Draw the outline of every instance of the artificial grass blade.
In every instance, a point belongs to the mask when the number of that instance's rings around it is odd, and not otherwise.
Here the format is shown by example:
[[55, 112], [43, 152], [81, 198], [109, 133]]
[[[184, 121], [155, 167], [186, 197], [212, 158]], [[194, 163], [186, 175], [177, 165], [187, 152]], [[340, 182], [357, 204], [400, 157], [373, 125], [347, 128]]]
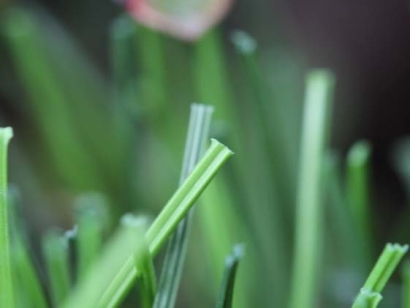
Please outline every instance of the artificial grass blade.
[[[119, 304], [118, 302], [137, 276], [141, 274], [141, 270], [135, 267], [134, 250], [127, 249], [121, 252], [123, 259], [116, 256], [119, 252], [116, 241], [121, 241], [121, 238], [111, 240], [111, 243], [101, 255], [94, 267], [78, 285], [63, 307], [68, 308], [73, 308], [104, 307], [109, 303], [115, 306]], [[194, 203], [225, 162], [233, 153], [225, 146], [213, 139], [211, 146], [181, 187], [174, 194], [148, 230], [145, 236], [149, 247], [150, 253], [155, 256], [169, 236], [172, 233]], [[103, 270], [106, 266], [105, 275], [101, 275], [100, 270]]]
[[318, 260], [321, 256], [320, 250], [321, 246], [322, 204], [322, 169], [326, 140], [328, 133], [329, 116], [332, 104], [332, 97], [334, 82], [334, 76], [327, 70], [316, 70], [309, 74], [307, 81], [307, 88], [301, 149], [299, 181], [297, 196], [295, 242], [293, 271], [290, 300], [290, 308], [307, 308], [314, 307], [317, 294], [317, 288], [320, 280]]
[[242, 258], [244, 253], [244, 244], [238, 244], [233, 247], [232, 253], [226, 258], [225, 266], [225, 270], [223, 280], [220, 288], [218, 300], [215, 308], [230, 308], [232, 307], [236, 274], [238, 268], [239, 262]]
[[[193, 207], [186, 217], [180, 223], [176, 231], [170, 239], [160, 280], [159, 291], [155, 300], [155, 308], [169, 308], [174, 307], [177, 295], [184, 264], [188, 241], [188, 234], [192, 219]], [[180, 182], [182, 184], [195, 167], [203, 154], [205, 148], [205, 144], [208, 138], [213, 108], [209, 106], [198, 104], [193, 104], [191, 108], [191, 113], [186, 143]]]
[[408, 245], [390, 244], [389, 242], [386, 246], [373, 269], [356, 299], [353, 304], [352, 308], [358, 308], [377, 307], [377, 305], [382, 299], [381, 293], [400, 261], [408, 249]]
[[7, 193], [8, 185], [7, 178], [7, 167], [8, 161], [7, 157], [9, 143], [13, 135], [13, 130], [9, 127], [5, 128], [0, 128], [0, 191], [2, 192], [0, 196], [0, 272], [0, 307], [8, 307], [12, 308], [15, 307], [14, 302], [14, 292], [12, 274], [12, 270], [10, 250], [10, 238], [9, 215]]

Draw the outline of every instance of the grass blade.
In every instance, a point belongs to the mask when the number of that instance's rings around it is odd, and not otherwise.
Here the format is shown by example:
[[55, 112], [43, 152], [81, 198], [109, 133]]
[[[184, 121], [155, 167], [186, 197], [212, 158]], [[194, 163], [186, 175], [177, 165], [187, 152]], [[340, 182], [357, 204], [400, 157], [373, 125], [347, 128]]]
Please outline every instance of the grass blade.
[[[175, 233], [171, 236], [166, 255], [163, 269], [161, 275], [158, 295], [155, 300], [154, 308], [159, 308], [174, 307], [182, 274], [186, 253], [188, 241], [188, 234], [192, 219], [193, 209], [191, 209], [186, 218], [181, 221]], [[193, 104], [191, 108], [191, 113], [189, 126], [181, 175], [180, 180], [180, 185], [188, 177], [203, 154], [205, 148], [205, 144], [208, 138], [213, 109], [212, 107], [199, 104]]]
[[148, 224], [148, 220], [141, 217], [136, 217], [128, 214], [123, 217], [121, 222], [124, 224], [129, 224], [138, 228], [129, 228], [129, 230], [133, 232], [132, 236], [137, 239], [137, 246], [136, 250], [135, 257], [136, 268], [140, 269], [141, 273], [140, 277], [141, 295], [141, 306], [144, 308], [152, 308], [154, 303], [155, 297], [157, 293], [157, 287], [155, 271], [153, 262], [152, 257], [149, 251], [149, 246], [145, 239], [145, 233]]
[[[289, 183], [287, 163], [283, 160], [286, 147], [285, 140], [277, 138], [279, 132], [286, 134], [288, 130], [279, 124], [282, 120], [273, 106], [275, 104], [267, 90], [267, 86], [257, 62], [257, 42], [249, 35], [241, 31], [236, 31], [232, 36], [232, 41], [236, 50], [240, 56], [242, 68], [246, 77], [243, 82], [250, 85], [250, 96], [248, 100], [247, 115], [247, 122], [252, 124], [242, 131], [250, 133], [246, 143], [250, 149], [246, 151], [248, 158], [244, 165], [251, 167], [244, 172], [246, 178], [260, 178], [256, 186], [253, 180], [241, 185], [251, 188], [248, 193], [249, 202], [253, 204], [249, 213], [251, 218], [250, 224], [254, 231], [258, 247], [258, 254], [265, 259], [259, 270], [262, 274], [268, 270], [273, 275], [266, 275], [262, 287], [266, 288], [262, 293], [269, 302], [273, 297], [279, 306], [284, 306], [289, 285], [289, 276], [290, 264], [289, 259], [291, 226], [289, 209], [292, 209], [293, 203], [289, 203], [289, 186], [285, 182]], [[295, 151], [287, 152], [286, 158], [292, 157]], [[273, 254], [276, 258], [270, 258]]]
[[349, 152], [347, 160], [347, 183], [346, 187], [347, 191], [346, 195], [352, 218], [356, 226], [358, 235], [361, 242], [363, 260], [362, 261], [362, 269], [368, 271], [370, 266], [373, 252], [371, 222], [371, 214], [369, 210], [369, 166], [371, 150], [371, 147], [369, 143], [365, 141], [360, 141], [353, 145], [353, 146]]
[[[232, 154], [230, 150], [216, 140], [212, 140], [212, 144], [202, 159], [183, 184], [170, 199], [146, 233], [146, 238], [151, 255], [155, 256], [169, 236], [172, 233], [194, 203], [225, 162]], [[119, 251], [111, 252], [111, 249], [118, 249], [113, 239], [111, 246], [104, 251], [94, 267], [83, 280], [77, 286], [72, 294], [63, 307], [68, 308], [84, 308], [100, 306], [104, 307], [114, 305], [118, 305], [119, 300], [123, 297], [123, 293], [128, 289], [137, 276], [141, 274], [140, 270], [135, 267], [135, 262], [131, 252], [128, 252], [128, 256], [124, 259], [119, 259], [114, 255]], [[101, 277], [99, 267], [108, 266], [110, 258], [110, 252], [115, 260], [106, 271], [105, 277]]]
[[234, 246], [232, 253], [227, 257], [225, 264], [225, 271], [217, 303], [216, 308], [232, 308], [235, 281], [238, 265], [240, 260], [243, 256], [244, 252], [244, 246], [240, 244]]
[[16, 305], [19, 307], [26, 307], [30, 306], [38, 308], [44, 308], [48, 307], [43, 288], [39, 275], [33, 262], [33, 258], [29, 251], [24, 227], [23, 226], [17, 204], [18, 204], [19, 196], [18, 190], [9, 188], [9, 212], [11, 231], [12, 252], [13, 274], [16, 283], [15, 286], [16, 290], [19, 290], [19, 295], [16, 299]]
[[105, 208], [106, 204], [100, 195], [96, 194], [86, 194], [77, 198], [75, 206], [76, 218], [77, 223], [76, 232], [77, 271], [77, 280], [80, 280], [87, 272], [92, 263], [94, 262], [100, 252], [102, 244], [104, 230], [107, 230], [108, 218], [107, 209]]
[[71, 284], [68, 255], [67, 242], [63, 234], [55, 230], [51, 230], [45, 235], [42, 242], [44, 256], [46, 261], [46, 265], [49, 279], [49, 286], [50, 286], [52, 302], [54, 307], [59, 307], [69, 293]]
[[8, 128], [0, 128], [0, 191], [2, 192], [0, 196], [0, 275], [0, 307], [7, 307], [14, 308], [14, 291], [12, 275], [12, 269], [10, 251], [10, 238], [9, 215], [7, 194], [8, 184], [7, 168], [8, 162], [8, 146], [13, 134], [12, 128], [6, 127]]
[[294, 251], [295, 255], [291, 289], [290, 308], [314, 307], [319, 277], [319, 266], [321, 234], [322, 219], [321, 215], [322, 209], [321, 199], [322, 189], [322, 165], [328, 132], [327, 127], [331, 108], [334, 79], [330, 72], [321, 70], [311, 72], [308, 77], [302, 140], [299, 182], [297, 197], [295, 241]]
[[14, 273], [17, 283], [15, 288], [19, 288], [19, 297], [16, 302], [21, 301], [21, 307], [27, 307], [46, 308], [48, 307], [43, 288], [40, 282], [38, 274], [32, 261], [31, 256], [27, 250], [22, 239], [17, 238], [13, 248], [13, 257]]
[[401, 307], [404, 308], [410, 308], [410, 263], [408, 259], [403, 266], [402, 275], [403, 282], [402, 291], [402, 303]]
[[[250, 35], [242, 31], [235, 31], [232, 36], [232, 41], [238, 53], [240, 54], [245, 73], [246, 73], [247, 81], [251, 88], [254, 102], [253, 106], [258, 120], [259, 133], [263, 143], [264, 149], [268, 154], [269, 157], [273, 157], [276, 159], [270, 159], [266, 162], [274, 181], [274, 186], [277, 187], [277, 193], [282, 203], [287, 205], [291, 204], [293, 193], [288, 185], [292, 182], [290, 176], [291, 165], [293, 160], [289, 160], [294, 156], [294, 151], [291, 151], [287, 137], [288, 131], [286, 125], [283, 121], [284, 117], [281, 113], [277, 105], [270, 95], [266, 81], [258, 65], [256, 56], [257, 50], [257, 43]], [[289, 206], [283, 206], [284, 210], [290, 208]]]
[[[27, 94], [29, 107], [41, 133], [44, 137], [45, 144], [48, 148], [48, 153], [51, 157], [49, 164], [57, 169], [63, 179], [73, 187], [81, 189], [90, 189], [90, 184], [95, 189], [102, 187], [102, 178], [97, 176], [95, 161], [88, 156], [75, 132], [75, 122], [71, 115], [71, 104], [64, 92], [64, 87], [59, 83], [55, 69], [51, 64], [47, 55], [50, 51], [45, 44], [40, 25], [34, 16], [21, 9], [12, 9], [7, 12], [4, 29], [17, 71]], [[87, 168], [74, 168], [79, 165], [88, 166]]]
[[381, 301], [382, 297], [380, 293], [384, 288], [391, 276], [408, 249], [408, 245], [402, 246], [398, 244], [387, 244], [360, 292], [353, 304], [352, 308], [356, 308], [377, 307], [377, 304]]

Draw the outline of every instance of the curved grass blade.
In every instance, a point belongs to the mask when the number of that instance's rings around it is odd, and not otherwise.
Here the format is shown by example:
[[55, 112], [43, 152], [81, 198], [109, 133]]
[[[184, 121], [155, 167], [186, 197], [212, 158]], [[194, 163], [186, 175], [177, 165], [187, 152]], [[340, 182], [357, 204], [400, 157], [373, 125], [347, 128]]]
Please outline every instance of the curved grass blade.
[[389, 242], [386, 246], [360, 292], [353, 304], [352, 308], [361, 308], [376, 307], [382, 298], [381, 293], [388, 281], [409, 247], [406, 245], [402, 246], [398, 244], [390, 244]]
[[240, 259], [243, 257], [244, 251], [244, 245], [240, 244], [235, 245], [231, 254], [226, 258], [224, 275], [219, 294], [219, 297], [215, 308], [232, 308], [234, 290], [236, 274]]
[[[170, 238], [163, 268], [161, 275], [159, 288], [154, 307], [157, 308], [174, 308], [182, 273], [187, 249], [189, 228], [190, 228], [194, 207], [189, 212], [186, 218], [182, 220], [174, 234]], [[188, 177], [203, 154], [205, 148], [205, 144], [208, 139], [211, 119], [213, 111], [212, 107], [194, 103], [191, 107], [191, 113], [181, 175], [180, 180], [180, 185]]]
[[[116, 246], [116, 242], [122, 240], [120, 238], [112, 240], [110, 245], [107, 246], [97, 262], [83, 280], [79, 282], [74, 291], [62, 307], [68, 308], [109, 307], [118, 305], [124, 294], [132, 284], [136, 277], [141, 274], [141, 270], [135, 267], [135, 262], [132, 250], [121, 251], [121, 257], [116, 257], [120, 250]], [[212, 140], [211, 146], [181, 187], [176, 192], [171, 198], [148, 230], [145, 236], [148, 244], [151, 255], [155, 256], [168, 238], [206, 187], [226, 161], [233, 153], [225, 146], [215, 140]]]
[[9, 127], [5, 128], [0, 128], [0, 192], [1, 190], [0, 199], [0, 274], [0, 307], [7, 307], [14, 308], [14, 291], [12, 275], [12, 270], [10, 250], [10, 238], [9, 213], [7, 195], [7, 189], [8, 185], [7, 181], [8, 147], [10, 141], [13, 135], [13, 130]]

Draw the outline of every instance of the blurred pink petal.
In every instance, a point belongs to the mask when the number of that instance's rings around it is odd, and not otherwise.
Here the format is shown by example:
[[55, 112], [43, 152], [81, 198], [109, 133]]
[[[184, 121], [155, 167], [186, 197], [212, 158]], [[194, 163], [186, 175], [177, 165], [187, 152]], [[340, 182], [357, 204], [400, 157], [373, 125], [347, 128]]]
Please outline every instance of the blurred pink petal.
[[166, 33], [181, 39], [193, 41], [197, 39], [209, 29], [220, 21], [228, 12], [233, 3], [233, 0], [126, 0], [126, 6], [129, 13], [141, 23], [147, 26]]

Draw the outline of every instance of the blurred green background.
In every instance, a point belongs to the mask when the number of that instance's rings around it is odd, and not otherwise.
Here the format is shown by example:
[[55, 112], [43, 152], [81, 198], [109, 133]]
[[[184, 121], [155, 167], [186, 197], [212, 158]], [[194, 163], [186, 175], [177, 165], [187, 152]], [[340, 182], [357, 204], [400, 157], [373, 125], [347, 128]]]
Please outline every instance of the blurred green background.
[[[410, 241], [408, 210], [410, 151], [408, 141], [402, 139], [410, 133], [408, 98], [410, 94], [410, 10], [406, 1], [347, 3], [341, 0], [328, 1], [238, 0], [223, 23], [195, 43], [186, 43], [143, 27], [125, 15], [121, 1], [7, 1], [0, 2], [0, 124], [14, 127], [15, 133], [10, 156], [10, 181], [35, 252], [40, 264], [39, 241], [44, 231], [56, 226], [65, 230], [74, 227], [74, 205], [82, 202], [108, 205], [114, 226], [123, 213], [131, 211], [155, 216], [177, 187], [191, 102], [199, 102], [214, 105], [216, 109], [211, 134], [231, 147], [237, 154], [203, 198], [204, 210], [199, 207], [182, 284], [178, 307], [210, 307], [222, 274], [224, 257], [235, 242], [248, 242], [248, 253], [239, 277], [238, 301], [242, 307], [271, 307], [272, 301], [282, 308], [289, 285], [290, 257], [293, 245], [293, 220], [305, 81], [305, 76], [311, 68], [329, 67], [337, 77], [332, 125], [331, 147], [340, 159], [342, 165], [348, 151], [357, 140], [366, 139], [372, 145], [370, 208], [374, 250], [379, 251], [386, 241]], [[346, 307], [362, 283], [362, 273], [334, 251], [343, 250], [339, 239], [341, 230], [329, 231], [326, 247], [321, 302], [322, 306]], [[233, 30], [243, 30], [252, 35], [258, 44], [257, 53], [248, 60], [232, 43]], [[397, 285], [393, 284], [385, 305], [398, 301]], [[378, 253], [373, 252], [369, 265], [373, 263]], [[330, 226], [336, 223], [328, 217]]]

